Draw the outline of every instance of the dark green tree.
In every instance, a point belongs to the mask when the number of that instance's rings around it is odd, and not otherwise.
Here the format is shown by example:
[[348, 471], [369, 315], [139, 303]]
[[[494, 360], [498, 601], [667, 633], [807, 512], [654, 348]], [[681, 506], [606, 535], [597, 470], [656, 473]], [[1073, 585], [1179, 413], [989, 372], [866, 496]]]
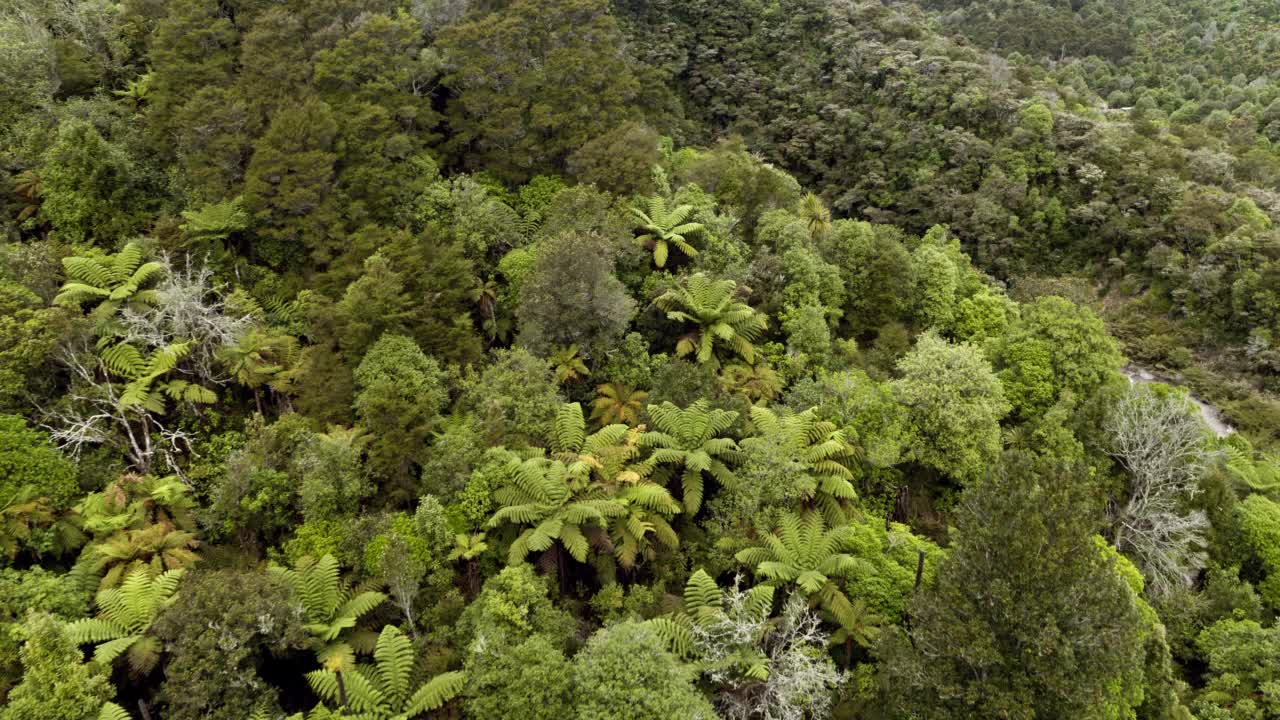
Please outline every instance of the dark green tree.
[[602, 236], [563, 234], [538, 243], [534, 265], [521, 281], [517, 313], [520, 324], [519, 342], [539, 354], [545, 355], [556, 348], [577, 344], [587, 358], [600, 356], [622, 337], [636, 306], [624, 286], [613, 274], [616, 249], [612, 242]]
[[453, 67], [444, 82], [456, 93], [447, 113], [454, 135], [449, 144], [470, 162], [510, 180], [523, 181], [543, 170], [560, 167], [570, 153], [627, 119], [628, 106], [639, 89], [622, 52], [623, 42], [616, 23], [604, 0], [514, 0], [498, 10], [443, 29], [437, 43]]
[[481, 371], [474, 371], [463, 380], [459, 409], [473, 413], [486, 442], [492, 446], [522, 447], [539, 446], [550, 433], [556, 413], [562, 402], [558, 386], [549, 363], [534, 356], [523, 348], [496, 351], [490, 364]]
[[236, 59], [237, 30], [216, 0], [178, 0], [164, 5], [151, 37], [148, 56], [152, 69], [152, 78], [147, 96], [157, 145], [167, 152], [171, 149], [163, 133], [176, 125], [172, 119], [175, 112], [201, 89], [229, 83]]
[[47, 391], [52, 379], [47, 374], [40, 371], [54, 351], [67, 327], [69, 315], [64, 309], [47, 307], [40, 297], [19, 283], [0, 278], [0, 349], [0, 394], [0, 412], [7, 412], [27, 407], [31, 395], [40, 398]]
[[257, 234], [272, 243], [255, 249], [260, 258], [278, 266], [301, 250], [308, 252], [313, 260], [323, 265], [338, 254], [334, 239], [338, 219], [331, 195], [336, 157], [332, 147], [338, 128], [330, 106], [322, 101], [313, 99], [283, 107], [275, 113], [266, 132], [254, 145], [254, 151], [245, 176], [244, 199], [246, 209], [253, 215]]
[[383, 335], [366, 354], [354, 374], [357, 391], [354, 407], [360, 424], [372, 437], [368, 445], [368, 460], [371, 470], [402, 492], [409, 492], [415, 459], [423, 457], [432, 432], [439, 423], [441, 414], [448, 402], [448, 393], [443, 372], [436, 361], [423, 353], [410, 338], [396, 335]]
[[261, 573], [223, 570], [190, 574], [179, 587], [178, 599], [160, 616], [154, 631], [167, 645], [171, 654], [158, 695], [165, 717], [177, 720], [243, 720], [257, 708], [276, 705], [275, 690], [258, 674], [258, 667], [289, 650], [307, 647], [309, 639], [284, 583]]
[[654, 188], [652, 169], [659, 161], [659, 135], [654, 129], [636, 121], [628, 121], [605, 133], [590, 140], [568, 157], [567, 170], [580, 182], [594, 184], [602, 190], [624, 197], [642, 193], [650, 193]]
[[1038, 460], [1020, 451], [1009, 451], [998, 469], [966, 490], [957, 512], [958, 542], [940, 568], [935, 581], [910, 604], [910, 629], [891, 631], [882, 647], [892, 707], [918, 718], [990, 717], [1023, 718], [1057, 717], [1102, 718], [1124, 715], [1140, 702], [1145, 657], [1139, 638], [1140, 618], [1131, 593], [1109, 557], [1097, 549], [1095, 538], [1101, 518], [1097, 489], [1086, 468], [1050, 457]]

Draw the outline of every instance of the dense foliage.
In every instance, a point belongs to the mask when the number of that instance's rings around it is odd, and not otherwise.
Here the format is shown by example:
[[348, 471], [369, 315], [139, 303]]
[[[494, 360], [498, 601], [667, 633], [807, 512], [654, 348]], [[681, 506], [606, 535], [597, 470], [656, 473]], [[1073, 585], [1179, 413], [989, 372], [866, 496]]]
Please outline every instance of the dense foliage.
[[122, 0], [0, 2], [0, 720], [93, 720], [557, 719], [1043, 718], [1261, 720], [1280, 717], [1280, 13], [1274, 3], [1219, 0], [612, 0]]

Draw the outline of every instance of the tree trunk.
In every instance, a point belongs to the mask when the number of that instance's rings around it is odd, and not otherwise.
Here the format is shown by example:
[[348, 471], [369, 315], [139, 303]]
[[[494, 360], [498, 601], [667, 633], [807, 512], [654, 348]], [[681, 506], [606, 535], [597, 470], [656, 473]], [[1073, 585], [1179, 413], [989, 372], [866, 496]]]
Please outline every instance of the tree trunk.
[[342, 706], [342, 715], [350, 715], [350, 710], [345, 685], [341, 671], [335, 672], [338, 687], [340, 703]]
[[467, 567], [465, 581], [465, 594], [468, 601], [474, 600], [479, 591], [479, 581], [478, 564], [475, 559], [467, 561]]
[[563, 596], [567, 596], [568, 592], [568, 571], [567, 562], [565, 558], [565, 551], [562, 545], [556, 544], [556, 562], [561, 594]]

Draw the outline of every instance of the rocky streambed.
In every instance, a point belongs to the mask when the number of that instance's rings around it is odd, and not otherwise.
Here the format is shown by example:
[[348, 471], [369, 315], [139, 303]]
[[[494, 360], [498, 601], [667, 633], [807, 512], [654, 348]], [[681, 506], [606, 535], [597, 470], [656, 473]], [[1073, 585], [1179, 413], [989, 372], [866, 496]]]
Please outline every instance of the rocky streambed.
[[[1216, 408], [1201, 401], [1193, 395], [1189, 394], [1189, 398], [1197, 407], [1206, 425], [1220, 437], [1224, 437], [1234, 432], [1233, 428], [1225, 422]], [[1146, 383], [1157, 382], [1180, 387], [1179, 383], [1167, 377], [1151, 371], [1146, 368], [1131, 364], [1123, 369], [1122, 373], [1129, 379], [1130, 383]]]

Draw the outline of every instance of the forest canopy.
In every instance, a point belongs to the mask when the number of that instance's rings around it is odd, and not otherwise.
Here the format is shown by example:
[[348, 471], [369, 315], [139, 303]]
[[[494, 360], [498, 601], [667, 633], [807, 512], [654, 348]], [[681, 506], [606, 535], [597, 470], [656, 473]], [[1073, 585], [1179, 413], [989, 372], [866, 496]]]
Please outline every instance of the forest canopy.
[[0, 720], [571, 720], [1280, 719], [1280, 8], [1263, 0], [280, 0], [0, 0]]

